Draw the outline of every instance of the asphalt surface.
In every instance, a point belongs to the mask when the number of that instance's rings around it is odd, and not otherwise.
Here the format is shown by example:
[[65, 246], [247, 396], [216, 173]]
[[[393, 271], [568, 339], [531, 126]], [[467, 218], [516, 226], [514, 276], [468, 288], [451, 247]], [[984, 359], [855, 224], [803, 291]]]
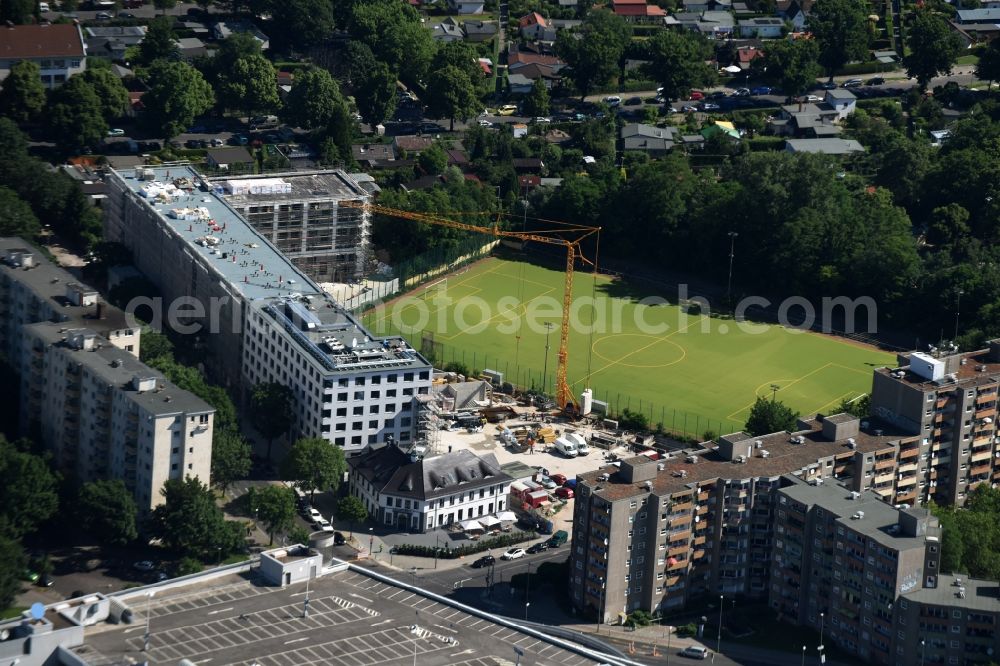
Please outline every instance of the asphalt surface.
[[[495, 666], [499, 660], [515, 661], [514, 645], [524, 652], [521, 663], [551, 666], [573, 666], [597, 663], [590, 659], [405, 590], [385, 584], [358, 573], [346, 571], [314, 579], [309, 586], [309, 617], [302, 617], [307, 585], [301, 583], [282, 589], [259, 586], [237, 576], [221, 579], [209, 587], [202, 584], [161, 592], [150, 599], [140, 597], [133, 603], [134, 621], [131, 626], [88, 633], [81, 654], [95, 662], [148, 659], [151, 665], [174, 664], [185, 658], [197, 663], [272, 666], [349, 666], [408, 663], [411, 659], [424, 666]], [[143, 648], [148, 606], [150, 639], [148, 652]]]

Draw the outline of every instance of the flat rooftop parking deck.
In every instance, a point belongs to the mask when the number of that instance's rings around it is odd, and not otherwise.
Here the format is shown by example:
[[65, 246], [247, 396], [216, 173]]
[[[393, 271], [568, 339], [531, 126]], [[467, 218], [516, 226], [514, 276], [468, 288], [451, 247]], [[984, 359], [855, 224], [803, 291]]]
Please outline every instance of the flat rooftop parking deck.
[[496, 666], [517, 661], [514, 646], [523, 651], [522, 665], [573, 666], [600, 662], [531, 636], [354, 571], [344, 571], [316, 578], [310, 584], [308, 618], [303, 617], [306, 583], [279, 588], [256, 586], [238, 575], [156, 593], [148, 602], [151, 639], [148, 653], [142, 651], [148, 601], [143, 595], [130, 599], [135, 618], [132, 624], [87, 631], [86, 644], [74, 651], [94, 666], [148, 661], [151, 666], [174, 664], [185, 658], [199, 665], [280, 666], [368, 666], [417, 663], [423, 666]]

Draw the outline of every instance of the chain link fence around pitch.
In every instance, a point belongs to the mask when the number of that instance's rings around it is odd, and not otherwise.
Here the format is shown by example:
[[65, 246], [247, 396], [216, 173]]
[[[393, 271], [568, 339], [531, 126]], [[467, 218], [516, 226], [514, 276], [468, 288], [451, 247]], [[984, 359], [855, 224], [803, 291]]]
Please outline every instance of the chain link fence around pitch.
[[[424, 332], [408, 341], [428, 357], [434, 359], [435, 368], [463, 366], [473, 378], [486, 370], [502, 373], [504, 383], [508, 383], [520, 392], [534, 391], [552, 395], [555, 389], [555, 355], [551, 358], [547, 368], [519, 367], [515, 361], [455, 348], [439, 340], [430, 332]], [[715, 435], [726, 434], [742, 430], [744, 426], [742, 422], [711, 417], [639, 399], [622, 392], [594, 390], [593, 399], [607, 406], [606, 416], [613, 419], [622, 417], [627, 412], [644, 415], [651, 429], [681, 438], [702, 440], [707, 432]], [[583, 387], [575, 388], [575, 399], [579, 401]]]
[[385, 285], [378, 293], [378, 297], [367, 299], [355, 307], [345, 304], [348, 309], [356, 313], [364, 313], [385, 303], [402, 293], [408, 292], [433, 279], [456, 270], [464, 265], [490, 255], [500, 241], [495, 239], [487, 241], [480, 235], [476, 234], [460, 240], [453, 245], [432, 250], [397, 264], [389, 270], [367, 276], [364, 280]]

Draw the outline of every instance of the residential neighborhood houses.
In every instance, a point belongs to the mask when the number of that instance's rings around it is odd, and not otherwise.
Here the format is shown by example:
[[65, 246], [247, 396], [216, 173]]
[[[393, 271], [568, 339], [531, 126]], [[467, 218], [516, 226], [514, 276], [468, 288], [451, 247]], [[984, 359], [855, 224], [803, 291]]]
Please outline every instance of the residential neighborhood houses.
[[[296, 587], [302, 648], [318, 651], [337, 612], [338, 624], [387, 615], [383, 590], [405, 584], [416, 619], [398, 614], [361, 627], [432, 665], [511, 662], [511, 656], [481, 652], [469, 627], [429, 620], [459, 609], [515, 633], [558, 634], [580, 662], [631, 666], [639, 654], [793, 662], [983, 664], [1000, 647], [999, 240], [993, 174], [1000, 171], [1000, 44], [994, 3], [785, 0], [343, 0], [344, 1], [0, 3], [0, 652], [20, 664], [107, 663], [97, 634], [144, 621], [146, 634], [127, 637], [126, 661], [249, 661], [173, 622], [161, 591], [191, 584], [194, 607]], [[516, 662], [543, 663], [549, 641], [514, 643]], [[262, 614], [207, 610], [233, 626], [271, 627]], [[257, 656], [254, 663], [318, 663], [297, 650]], [[310, 600], [310, 586], [344, 578], [343, 588]]]

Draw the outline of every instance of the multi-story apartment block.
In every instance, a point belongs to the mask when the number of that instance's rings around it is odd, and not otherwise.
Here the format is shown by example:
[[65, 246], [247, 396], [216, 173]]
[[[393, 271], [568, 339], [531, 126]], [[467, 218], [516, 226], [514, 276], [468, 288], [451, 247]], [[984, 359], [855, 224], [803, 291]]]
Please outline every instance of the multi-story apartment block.
[[1000, 583], [951, 575], [940, 575], [936, 587], [925, 587], [903, 594], [895, 605], [894, 650], [894, 664], [942, 664], [953, 665], [994, 663], [1000, 651]]
[[844, 487], [827, 483], [809, 484], [799, 482], [778, 490], [769, 602], [788, 623], [810, 626], [844, 650], [870, 663], [887, 664], [898, 663], [894, 656], [893, 607], [900, 595], [938, 586], [940, 554], [940, 529], [937, 520], [925, 508], [895, 509], [871, 492], [848, 492]]
[[423, 532], [454, 523], [484, 517], [504, 510], [512, 478], [502, 471], [494, 454], [478, 456], [467, 449], [421, 459], [401, 450], [398, 446], [388, 445], [349, 460], [350, 471], [349, 476], [351, 493], [363, 501], [374, 520], [410, 532]]
[[344, 447], [350, 455], [359, 454], [370, 444], [392, 438], [398, 442], [412, 441], [416, 423], [416, 397], [429, 393], [431, 365], [400, 337], [374, 338], [353, 315], [335, 302], [232, 208], [229, 203], [190, 167], [163, 167], [110, 174], [105, 224], [107, 237], [130, 248], [136, 267], [158, 286], [166, 300], [164, 312], [184, 298], [201, 309], [198, 334], [209, 353], [207, 363], [210, 374], [237, 394], [242, 387], [244, 402], [255, 383], [278, 382], [290, 388], [295, 398], [294, 435], [321, 437]]
[[693, 450], [656, 462], [642, 456], [620, 462], [620, 469], [608, 468], [578, 476], [574, 517], [571, 597], [578, 608], [608, 619], [636, 609], [648, 610], [678, 608], [691, 599], [707, 593], [763, 597], [767, 594], [773, 548], [776, 493], [785, 474], [794, 474], [807, 481], [843, 479], [854, 485], [874, 463], [875, 454], [895, 455], [903, 444], [896, 431], [862, 432], [858, 419], [843, 414], [801, 422], [797, 433], [779, 433], [757, 438], [739, 432], [721, 437], [716, 448]]
[[359, 204], [367, 202], [371, 196], [352, 177], [342, 170], [312, 171], [214, 179], [212, 185], [242, 217], [308, 276], [318, 282], [349, 282], [362, 276], [368, 251], [371, 217], [365, 209], [343, 203]]
[[21, 373], [21, 330], [25, 325], [46, 321], [60, 322], [69, 327], [85, 327], [93, 330], [120, 349], [138, 357], [140, 349], [140, 328], [131, 326], [122, 311], [101, 301], [97, 291], [78, 282], [70, 273], [41, 256], [24, 240], [17, 238], [0, 238], [0, 352], [16, 372]]
[[65, 327], [62, 323], [44, 322], [25, 326], [21, 328], [22, 384], [22, 418], [35, 424], [58, 465], [83, 482], [108, 478], [123, 479], [141, 511], [149, 511], [162, 502], [160, 490], [166, 480], [196, 477], [209, 484], [214, 409], [201, 399], [165, 380], [162, 376], [90, 329]]
[[41, 82], [47, 88], [51, 89], [62, 85], [69, 77], [82, 72], [86, 69], [87, 48], [78, 23], [56, 24], [45, 23], [34, 25], [15, 25], [9, 23], [0, 30], [0, 81], [4, 80], [10, 73], [11, 68], [20, 61], [27, 60], [35, 63], [40, 69]]
[[916, 438], [919, 447], [912, 451], [912, 460], [898, 473], [906, 475], [908, 485], [902, 486], [900, 478], [880, 490], [898, 502], [921, 502], [931, 498], [940, 503], [962, 504], [970, 491], [978, 484], [1000, 482], [1000, 466], [995, 463], [1000, 455], [1000, 442], [997, 438], [997, 399], [1000, 382], [1000, 341], [990, 341], [988, 349], [965, 353], [915, 353], [900, 355], [896, 367], [875, 370], [872, 393], [872, 414], [881, 421], [890, 423]]

